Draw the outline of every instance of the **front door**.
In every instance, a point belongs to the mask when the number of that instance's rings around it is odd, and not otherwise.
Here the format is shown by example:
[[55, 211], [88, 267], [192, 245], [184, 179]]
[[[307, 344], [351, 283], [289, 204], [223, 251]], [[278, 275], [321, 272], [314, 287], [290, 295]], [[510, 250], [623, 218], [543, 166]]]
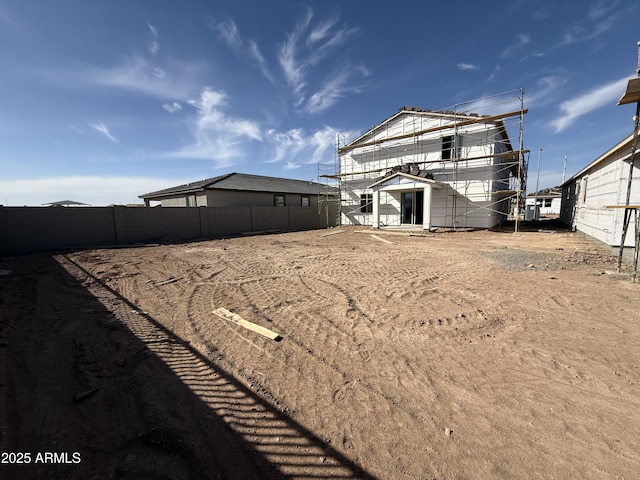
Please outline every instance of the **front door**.
[[401, 197], [402, 209], [401, 215], [403, 224], [423, 224], [423, 219], [424, 191], [413, 191], [411, 192], [404, 192]]

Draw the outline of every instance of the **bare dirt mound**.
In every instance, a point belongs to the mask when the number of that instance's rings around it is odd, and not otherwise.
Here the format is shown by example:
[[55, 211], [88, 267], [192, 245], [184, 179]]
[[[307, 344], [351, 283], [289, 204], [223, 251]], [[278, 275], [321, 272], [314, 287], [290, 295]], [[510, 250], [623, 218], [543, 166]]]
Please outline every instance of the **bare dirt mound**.
[[[354, 228], [330, 236], [318, 231], [133, 249], [101, 250], [2, 259], [0, 266], [12, 272], [0, 279], [0, 403], [2, 414], [0, 478], [174, 478], [330, 478], [429, 479], [461, 478], [634, 478], [640, 470], [640, 361], [640, 284], [603, 272], [615, 269], [615, 257], [581, 236], [564, 231], [498, 232], [457, 232], [419, 236], [361, 233]], [[277, 342], [211, 313], [219, 306], [281, 335]]]

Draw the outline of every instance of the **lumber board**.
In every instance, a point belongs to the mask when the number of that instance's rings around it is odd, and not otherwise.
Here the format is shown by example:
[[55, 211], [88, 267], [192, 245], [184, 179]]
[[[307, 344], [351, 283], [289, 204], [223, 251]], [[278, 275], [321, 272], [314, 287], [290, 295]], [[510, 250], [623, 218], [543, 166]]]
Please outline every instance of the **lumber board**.
[[376, 235], [373, 235], [372, 233], [371, 237], [379, 241], [389, 244], [394, 244], [394, 243], [388, 240], [382, 238]]
[[327, 233], [323, 233], [319, 235], [321, 236], [329, 236], [337, 234], [343, 233], [346, 231], [344, 230], [334, 230]]
[[177, 277], [175, 278], [171, 278], [167, 280], [156, 283], [155, 284], [155, 285], [160, 286], [168, 284], [177, 282], [183, 279], [185, 277]]
[[223, 319], [236, 324], [244, 328], [255, 332], [273, 340], [279, 341], [283, 338], [277, 333], [266, 328], [246, 320], [240, 316], [222, 307], [220, 307], [211, 312]]
[[[404, 231], [398, 230], [387, 230], [373, 229], [371, 230], [360, 230], [354, 231], [354, 233], [363, 234], [368, 234], [373, 235], [372, 233], [374, 230], [377, 234], [387, 236], [410, 236], [413, 232], [409, 230]], [[414, 235], [419, 229], [417, 228], [413, 231]]]

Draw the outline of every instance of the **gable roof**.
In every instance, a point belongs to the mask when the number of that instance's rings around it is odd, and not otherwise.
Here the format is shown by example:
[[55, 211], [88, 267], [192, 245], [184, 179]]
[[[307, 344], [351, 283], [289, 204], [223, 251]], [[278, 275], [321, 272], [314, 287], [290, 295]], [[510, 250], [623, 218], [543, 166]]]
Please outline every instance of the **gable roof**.
[[88, 204], [71, 200], [62, 200], [60, 201], [45, 203], [42, 205], [55, 206], [69, 206], [73, 205], [78, 206], [83, 206], [88, 205]]
[[227, 174], [181, 185], [140, 195], [139, 198], [146, 199], [161, 198], [171, 196], [201, 192], [205, 190], [230, 190], [264, 192], [306, 194], [318, 194], [322, 192], [335, 193], [335, 189], [316, 182], [238, 173]]
[[[450, 111], [443, 111], [439, 110], [433, 111], [427, 109], [423, 110], [417, 107], [401, 107], [396, 113], [379, 124], [371, 128], [361, 135], [339, 149], [338, 153], [343, 154], [352, 149], [365, 146], [376, 145], [392, 140], [397, 140], [410, 138], [433, 132], [449, 130], [459, 127], [482, 124], [491, 124], [498, 129], [499, 133], [508, 146], [508, 150], [512, 150], [508, 137], [504, 123], [502, 119], [511, 116], [523, 113], [527, 113], [527, 110], [517, 111], [493, 115], [480, 115], [473, 113], [468, 114]], [[446, 121], [447, 123], [434, 127], [370, 141], [364, 141], [367, 137], [371, 137], [375, 132], [401, 116], [410, 116], [421, 116], [440, 119]]]

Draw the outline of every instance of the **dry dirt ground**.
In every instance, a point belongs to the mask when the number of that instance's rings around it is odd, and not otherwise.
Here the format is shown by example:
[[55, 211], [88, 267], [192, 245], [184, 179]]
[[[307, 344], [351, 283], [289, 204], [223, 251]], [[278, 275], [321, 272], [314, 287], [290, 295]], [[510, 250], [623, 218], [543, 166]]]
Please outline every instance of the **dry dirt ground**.
[[[581, 235], [561, 230], [447, 232], [420, 236], [360, 233], [357, 228], [335, 229], [141, 248], [101, 249], [0, 259], [0, 268], [12, 272], [0, 278], [0, 452], [0, 478], [139, 479], [363, 478], [368, 479], [640, 479], [640, 284], [615, 274], [616, 258]], [[280, 334], [276, 342], [211, 313], [220, 306]]]

